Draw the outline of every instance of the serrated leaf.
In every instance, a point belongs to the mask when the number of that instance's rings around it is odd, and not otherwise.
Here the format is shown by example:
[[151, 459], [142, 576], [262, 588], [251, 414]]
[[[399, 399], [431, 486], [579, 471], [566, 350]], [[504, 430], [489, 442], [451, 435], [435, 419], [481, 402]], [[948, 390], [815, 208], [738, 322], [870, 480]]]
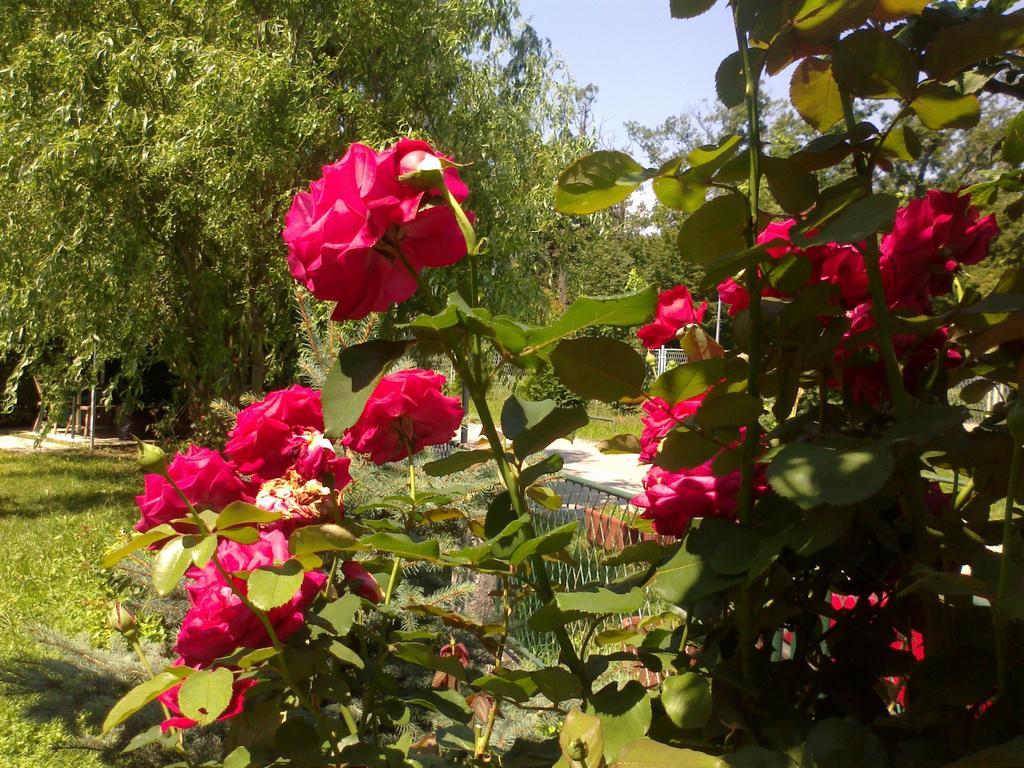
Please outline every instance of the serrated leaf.
[[534, 555], [541, 555], [552, 554], [562, 550], [571, 544], [579, 528], [578, 523], [572, 522], [529, 540], [518, 545], [509, 558], [510, 564], [515, 565]]
[[442, 459], [429, 462], [423, 465], [424, 472], [430, 477], [441, 477], [460, 472], [479, 464], [489, 461], [494, 456], [489, 449], [478, 449], [480, 450], [457, 451]]
[[202, 725], [213, 723], [227, 709], [233, 694], [233, 675], [229, 669], [222, 667], [211, 670], [200, 670], [191, 675], [184, 681], [178, 694], [178, 701], [182, 714]]
[[878, 29], [867, 29], [857, 31], [841, 40], [834, 49], [832, 60], [832, 69], [839, 87], [854, 96], [882, 99], [910, 99], [916, 90], [918, 71], [917, 61], [909, 49], [888, 34]]
[[725, 763], [718, 757], [694, 750], [674, 747], [646, 738], [631, 741], [623, 746], [616, 761], [610, 768], [721, 768]]
[[684, 19], [696, 17], [710, 10], [714, 5], [717, 0], [670, 0], [670, 10], [672, 18]]
[[517, 458], [522, 459], [549, 446], [555, 440], [565, 437], [576, 430], [586, 425], [589, 421], [585, 407], [580, 406], [571, 408], [562, 408], [556, 407], [541, 420], [517, 436], [513, 441], [513, 450]]
[[304, 526], [297, 529], [289, 536], [289, 548], [293, 555], [300, 556], [312, 553], [331, 551], [342, 551], [358, 549], [358, 542], [355, 536], [347, 529], [337, 524], [324, 524], [320, 525]]
[[932, 85], [922, 90], [919, 96], [912, 101], [911, 107], [925, 126], [932, 130], [955, 129], [966, 129], [976, 126], [980, 120], [981, 106], [978, 97], [973, 94], [961, 94], [952, 88], [942, 85]]
[[1013, 119], [1008, 127], [1006, 136], [1003, 143], [1003, 158], [1009, 163], [1013, 165], [1019, 165], [1024, 163], [1024, 112], [1020, 112]]
[[136, 686], [117, 702], [107, 715], [102, 726], [102, 732], [106, 733], [126, 720], [160, 695], [180, 682], [179, 676], [170, 672], [161, 672], [154, 677]]
[[647, 372], [646, 363], [632, 347], [618, 340], [600, 337], [585, 337], [561, 341], [551, 354], [551, 362], [556, 375], [566, 387], [583, 399], [616, 402], [626, 398], [633, 398], [641, 395]]
[[650, 389], [650, 395], [664, 399], [671, 405], [704, 393], [722, 379], [725, 373], [725, 366], [722, 358], [711, 358], [707, 360], [688, 362], [667, 371], [654, 382]]
[[298, 591], [302, 585], [305, 573], [300, 563], [294, 560], [290, 560], [280, 566], [259, 567], [248, 576], [248, 598], [258, 608], [264, 611], [270, 611], [288, 602]]
[[123, 559], [134, 552], [178, 534], [168, 525], [162, 525], [134, 536], [125, 543], [109, 549], [104, 555], [100, 565], [104, 568], [111, 568]]
[[684, 729], [702, 729], [712, 714], [711, 688], [708, 680], [704, 676], [690, 672], [668, 677], [662, 682], [661, 700], [669, 719], [678, 727]]
[[793, 15], [795, 29], [802, 38], [814, 42], [826, 42], [838, 36], [844, 31], [858, 27], [867, 19], [877, 4], [877, 0], [804, 0], [803, 4]]
[[527, 488], [527, 496], [533, 501], [550, 510], [555, 511], [561, 508], [562, 502], [561, 497], [553, 490], [546, 486], [540, 486], [534, 485]]
[[962, 70], [987, 59], [1024, 46], [1024, 12], [1019, 11], [1011, 14], [981, 13], [965, 22], [942, 27], [928, 45], [924, 58], [925, 69], [938, 81], [947, 81]]
[[841, 243], [857, 243], [876, 233], [890, 228], [899, 205], [898, 199], [892, 194], [880, 193], [861, 198], [842, 208], [838, 214], [811, 236], [802, 236], [793, 240], [804, 247], [832, 242]]
[[192, 554], [191, 547], [186, 547], [186, 540], [191, 537], [181, 536], [170, 541], [160, 550], [155, 559], [152, 572], [153, 585], [159, 595], [167, 595], [175, 589], [192, 561]]
[[399, 555], [405, 559], [416, 560], [437, 560], [439, 556], [439, 545], [437, 540], [414, 541], [406, 534], [377, 533], [359, 540], [360, 545], [365, 548], [370, 548]]
[[615, 151], [599, 151], [577, 160], [558, 177], [555, 194], [555, 209], [560, 213], [584, 215], [593, 213], [623, 201], [644, 181], [652, 177], [657, 172], [646, 169], [624, 153]]
[[227, 505], [217, 516], [215, 522], [215, 530], [221, 530], [243, 525], [262, 524], [273, 522], [281, 518], [281, 513], [265, 510], [248, 503], [240, 501], [235, 501]]
[[679, 230], [678, 241], [679, 255], [686, 261], [702, 265], [709, 264], [721, 256], [744, 249], [746, 245], [746, 233], [750, 223], [749, 204], [746, 199], [736, 194], [728, 193], [712, 199], [684, 220]]
[[662, 441], [654, 460], [655, 465], [672, 472], [699, 466], [711, 459], [722, 450], [722, 445], [715, 441], [705, 437], [697, 432], [682, 428], [678, 428], [668, 433]]
[[620, 434], [599, 442], [597, 445], [599, 451], [606, 454], [638, 454], [643, 450], [637, 435], [627, 434]]
[[233, 751], [224, 758], [223, 768], [249, 768], [251, 761], [251, 756], [249, 750], [243, 746], [238, 746]]
[[803, 60], [795, 69], [790, 84], [790, 99], [795, 109], [805, 121], [820, 132], [826, 132], [839, 121], [843, 119], [843, 112], [841, 94], [832, 72], [831, 65], [822, 59], [810, 57]]
[[791, 443], [783, 448], [773, 459], [767, 470], [767, 479], [775, 492], [807, 510], [820, 505], [845, 506], [869, 498], [881, 489], [891, 475], [895, 465], [893, 455], [887, 446], [879, 444], [840, 446], [818, 443]]
[[602, 587], [597, 588], [570, 592], [560, 592], [555, 595], [555, 602], [560, 611], [578, 611], [584, 613], [601, 615], [622, 613], [629, 614], [640, 609], [644, 604], [646, 600], [644, 593], [641, 589], [635, 587], [626, 593], [618, 593]]
[[801, 213], [812, 207], [817, 200], [819, 189], [817, 178], [793, 159], [764, 156], [762, 160], [762, 167], [772, 195], [784, 211], [795, 214]]

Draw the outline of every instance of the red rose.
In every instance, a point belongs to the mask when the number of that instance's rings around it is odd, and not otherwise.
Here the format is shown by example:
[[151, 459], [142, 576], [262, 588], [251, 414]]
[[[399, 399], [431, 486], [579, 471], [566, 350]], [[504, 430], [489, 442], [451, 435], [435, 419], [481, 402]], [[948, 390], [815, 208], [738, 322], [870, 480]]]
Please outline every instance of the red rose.
[[[234, 588], [223, 578], [212, 561], [201, 569], [193, 567], [187, 573], [187, 589], [190, 605], [178, 634], [175, 650], [189, 666], [204, 667], [240, 648], [259, 648], [269, 646], [271, 641], [261, 621], [241, 600], [235, 592], [247, 593], [247, 582], [243, 579], [232, 576]], [[258, 542], [246, 545], [223, 538], [218, 545], [217, 556], [226, 573], [250, 572], [260, 567], [283, 563], [291, 558], [287, 538], [280, 530], [261, 531]], [[312, 571], [304, 574], [301, 586], [287, 603], [270, 611], [268, 617], [278, 637], [285, 640], [304, 625], [303, 612], [312, 602], [326, 580], [325, 573]]]
[[652, 397], [644, 402], [642, 421], [644, 428], [640, 436], [641, 452], [639, 458], [640, 463], [651, 463], [658, 450], [661, 440], [687, 416], [695, 414], [703, 399], [703, 395], [671, 405], [661, 398]]
[[237, 414], [235, 426], [229, 434], [225, 451], [243, 473], [250, 473], [262, 479], [268, 479], [282, 474], [296, 459], [307, 441], [302, 436], [307, 431], [323, 432], [324, 426], [319, 392], [295, 384], [289, 388], [268, 393], [265, 398], [246, 407]]
[[660, 293], [654, 322], [637, 329], [637, 336], [647, 349], [656, 349], [675, 339], [679, 330], [687, 326], [701, 323], [708, 307], [706, 299], [697, 309], [687, 287], [680, 285]]
[[428, 445], [443, 444], [450, 440], [461, 423], [463, 412], [459, 399], [445, 396], [442, 391], [447, 379], [437, 372], [418, 369], [409, 369], [384, 377], [371, 394], [358, 421], [347, 432], [342, 442], [347, 447], [357, 452], [365, 454], [378, 465], [403, 459]]
[[[288, 246], [288, 263], [292, 276], [320, 299], [337, 302], [334, 319], [358, 319], [410, 298], [417, 288], [416, 274], [423, 268], [453, 264], [466, 255], [466, 244], [453, 213], [438, 198], [435, 190], [426, 190], [399, 180], [405, 174], [447, 160], [424, 142], [405, 139], [379, 154], [363, 144], [353, 144], [339, 162], [323, 167], [323, 176], [311, 184], [308, 192], [298, 192], [285, 219], [283, 238]], [[460, 203], [469, 193], [453, 167], [444, 170], [445, 183]]]
[[[218, 452], [190, 445], [184, 454], [177, 454], [167, 467], [167, 473], [197, 511], [208, 509], [219, 511], [229, 503], [239, 500], [251, 501], [248, 488], [233, 466], [224, 460]], [[142, 517], [134, 528], [141, 532], [165, 523], [188, 517], [188, 506], [164, 475], [146, 474], [144, 494], [135, 497]], [[192, 530], [192, 525], [177, 526], [183, 530]]]
[[[633, 499], [631, 503], [643, 509], [642, 517], [653, 521], [655, 531], [661, 535], [684, 536], [694, 518], [717, 517], [731, 519], [735, 517], [737, 498], [741, 485], [740, 471], [733, 471], [722, 476], [716, 476], [708, 462], [697, 467], [673, 472], [655, 466], [650, 469], [643, 482], [644, 492]], [[765, 489], [763, 483], [758, 490]]]

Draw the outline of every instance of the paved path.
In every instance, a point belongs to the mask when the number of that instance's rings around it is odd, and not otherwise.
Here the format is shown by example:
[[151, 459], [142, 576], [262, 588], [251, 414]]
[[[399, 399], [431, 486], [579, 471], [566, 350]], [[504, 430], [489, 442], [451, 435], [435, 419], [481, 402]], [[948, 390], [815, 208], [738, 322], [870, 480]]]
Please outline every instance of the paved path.
[[[639, 464], [635, 454], [603, 454], [597, 448], [595, 443], [581, 439], [572, 441], [561, 439], [554, 442], [544, 453], [549, 454], [557, 452], [562, 455], [564, 462], [563, 472], [589, 481], [616, 488], [634, 495], [642, 492], [642, 481], [648, 467]], [[471, 424], [469, 430], [469, 442], [474, 445], [482, 441], [479, 425]]]
[[[37, 445], [38, 435], [30, 431], [9, 431], [0, 433], [0, 450], [17, 451], [59, 451], [88, 449], [89, 441], [87, 437], [80, 436], [74, 437], [62, 433], [51, 433]], [[116, 438], [99, 438], [95, 438], [95, 447], [99, 449], [132, 447], [135, 442]]]

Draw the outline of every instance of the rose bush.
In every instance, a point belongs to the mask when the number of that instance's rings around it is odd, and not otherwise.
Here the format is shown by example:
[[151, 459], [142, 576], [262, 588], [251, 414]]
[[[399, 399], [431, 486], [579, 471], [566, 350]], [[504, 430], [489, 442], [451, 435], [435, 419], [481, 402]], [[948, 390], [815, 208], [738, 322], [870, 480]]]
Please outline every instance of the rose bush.
[[[962, 128], [979, 114], [981, 90], [1015, 93], [1024, 18], [1005, 3], [760, 3], [733, 1], [737, 49], [717, 71], [721, 99], [747, 112], [744, 130], [651, 169], [613, 150], [580, 157], [558, 180], [554, 205], [565, 214], [585, 215], [619, 203], [649, 179], [659, 202], [680, 214], [679, 257], [697, 263], [733, 317], [734, 346], [725, 350], [699, 327], [708, 306], [683, 286], [577, 301], [549, 325], [531, 325], [487, 310], [475, 274], [483, 254], [455, 165], [426, 143], [403, 140], [380, 152], [357, 143], [292, 202], [284, 232], [291, 274], [344, 319], [386, 310], [416, 293], [435, 309], [400, 326], [393, 339], [373, 339], [342, 349], [320, 395], [299, 386], [276, 392], [240, 412], [223, 456], [193, 448], [168, 463], [150, 446], [140, 534], [110, 551], [105, 563], [152, 548], [153, 586], [166, 595], [184, 578], [190, 607], [176, 641], [181, 660], [133, 689], [106, 718], [109, 729], [160, 697], [169, 734], [222, 720], [229, 733], [225, 766], [557, 765], [572, 768], [739, 765], [1004, 766], [1024, 764], [1019, 504], [1024, 453], [1024, 409], [1020, 403], [1024, 271], [1012, 264], [987, 296], [955, 288], [960, 270], [983, 261], [1000, 227], [980, 209], [1002, 198], [1011, 217], [1024, 205], [1024, 150], [1019, 119], [1001, 146], [1005, 165], [984, 184], [903, 202], [876, 187], [878, 175], [915, 156], [921, 144], [909, 115], [931, 130]], [[606, 574], [585, 585], [554, 584], [548, 562], [574, 563], [587, 539], [574, 510], [560, 527], [539, 526], [540, 508], [559, 508], [559, 458], [542, 452], [588, 422], [584, 406], [511, 396], [494, 415], [487, 398], [495, 358], [528, 371], [551, 370], [580, 399], [643, 405], [643, 433], [605, 442], [650, 467], [621, 551], [602, 553]], [[793, 106], [822, 135], [785, 158], [763, 143], [760, 80], [791, 65]], [[446, 448], [437, 459], [416, 462], [424, 447], [449, 443], [465, 414], [438, 373], [389, 370], [415, 345], [443, 352], [473, 401], [485, 447]], [[450, 497], [422, 483], [491, 464], [501, 487], [485, 489], [487, 514], [470, 518]], [[496, 608], [488, 617], [396, 585], [426, 573], [454, 596], [475, 580]], [[408, 490], [347, 507], [343, 493], [396, 460], [408, 463]], [[594, 328], [636, 328], [644, 346], [678, 342], [689, 360], [653, 378], [635, 345]], [[420, 276], [465, 258], [465, 284], [440, 303]], [[528, 630], [554, 652], [529, 662], [513, 643]], [[518, 710], [552, 716], [557, 734], [514, 725]], [[977, 402], [998, 385], [1005, 396], [977, 420], [955, 402]], [[716, 2], [671, 2], [673, 16], [694, 17]], [[189, 766], [184, 738], [165, 742]], [[873, 100], [896, 101], [897, 109], [872, 109]]]

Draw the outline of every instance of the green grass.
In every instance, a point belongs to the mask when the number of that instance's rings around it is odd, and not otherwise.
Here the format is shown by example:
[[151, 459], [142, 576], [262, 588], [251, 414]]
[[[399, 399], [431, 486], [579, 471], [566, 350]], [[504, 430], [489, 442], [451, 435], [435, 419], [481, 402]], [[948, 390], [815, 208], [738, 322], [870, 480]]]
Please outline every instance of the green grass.
[[[101, 636], [107, 609], [104, 577], [98, 566], [100, 554], [134, 520], [132, 497], [142, 485], [132, 456], [73, 453], [26, 453], [0, 452], [0, 539], [4, 549], [0, 564], [0, 665], [7, 671], [24, 655], [39, 657], [45, 653], [31, 640], [30, 627], [40, 624], [70, 636], [86, 633]], [[46, 721], [30, 715], [32, 701], [21, 696], [7, 697], [0, 693], [0, 764], [5, 768], [99, 768], [105, 764], [92, 752], [56, 748], [67, 741], [68, 733], [61, 721]]]

